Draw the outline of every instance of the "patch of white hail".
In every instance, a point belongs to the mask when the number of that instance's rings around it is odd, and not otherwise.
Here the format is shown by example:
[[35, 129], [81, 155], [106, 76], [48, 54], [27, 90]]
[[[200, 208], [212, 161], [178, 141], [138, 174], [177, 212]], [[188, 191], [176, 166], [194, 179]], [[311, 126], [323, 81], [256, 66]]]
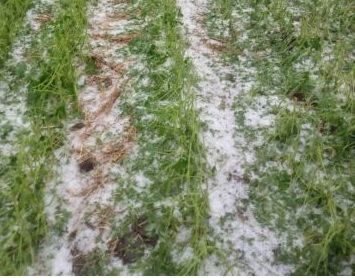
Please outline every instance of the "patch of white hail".
[[[252, 84], [242, 80], [238, 73], [238, 69], [218, 65], [218, 55], [213, 52], [211, 45], [219, 45], [220, 42], [209, 39], [206, 30], [200, 25], [199, 17], [207, 13], [207, 0], [176, 0], [181, 10], [187, 38], [190, 42], [190, 46], [187, 52], [202, 80], [196, 89], [197, 99], [197, 107], [200, 111], [200, 118], [208, 124], [208, 129], [201, 136], [208, 149], [208, 163], [216, 168], [216, 176], [209, 181], [206, 186], [209, 193], [210, 211], [210, 225], [214, 228], [215, 238], [219, 238], [217, 245], [227, 252], [228, 263], [233, 267], [226, 273], [226, 266], [214, 256], [207, 260], [206, 266], [200, 270], [200, 275], [221, 275], [225, 274], [244, 275], [284, 275], [290, 272], [291, 266], [275, 264], [273, 250], [284, 243], [283, 239], [278, 239], [275, 234], [257, 222], [253, 214], [253, 208], [242, 209], [240, 205], [244, 199], [248, 199], [248, 183], [243, 180], [244, 172], [242, 166], [245, 160], [252, 161], [254, 156], [249, 146], [253, 142], [247, 142], [241, 131], [235, 132], [236, 120], [232, 106], [235, 98], [249, 89]], [[246, 116], [248, 123], [254, 126], [260, 125], [267, 126], [272, 119], [262, 117], [262, 111], [248, 110]], [[224, 77], [232, 75], [235, 81], [227, 81]], [[246, 72], [246, 68], [241, 71]]]
[[[68, 144], [56, 152], [58, 163], [54, 170], [59, 176], [48, 185], [46, 197], [48, 219], [55, 224], [60, 212], [66, 211], [70, 213], [69, 222], [63, 227], [64, 232], [62, 236], [53, 236], [48, 244], [44, 246], [40, 256], [36, 273], [55, 275], [74, 275], [75, 256], [84, 256], [98, 248], [107, 251], [110, 238], [110, 226], [107, 219], [113, 216], [119, 221], [125, 212], [125, 208], [114, 204], [114, 191], [117, 185], [113, 182], [112, 175], [122, 172], [116, 162], [134, 148], [135, 134], [135, 129], [131, 127], [129, 118], [120, 117], [121, 112], [118, 107], [120, 94], [127, 82], [125, 72], [128, 62], [118, 57], [117, 52], [125, 42], [120, 42], [118, 38], [123, 33], [129, 22], [116, 14], [124, 11], [126, 4], [118, 3], [108, 0], [99, 0], [96, 4], [89, 7], [87, 14], [89, 21], [90, 49], [87, 54], [96, 64], [99, 72], [93, 76], [79, 76], [78, 83], [82, 87], [79, 92], [79, 105], [85, 116], [83, 122], [71, 123], [69, 127]], [[144, 177], [137, 175], [137, 182], [141, 184], [146, 181]], [[115, 259], [113, 263], [116, 266], [122, 264]]]

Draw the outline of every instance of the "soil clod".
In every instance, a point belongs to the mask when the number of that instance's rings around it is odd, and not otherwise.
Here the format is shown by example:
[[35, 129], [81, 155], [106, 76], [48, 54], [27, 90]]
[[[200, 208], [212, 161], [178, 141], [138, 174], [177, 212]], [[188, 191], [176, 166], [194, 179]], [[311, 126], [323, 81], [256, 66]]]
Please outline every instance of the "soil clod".
[[86, 263], [86, 256], [75, 247], [71, 250], [71, 253], [73, 257], [72, 268], [72, 272], [73, 272], [75, 276], [79, 276], [83, 275], [83, 270]]
[[154, 247], [157, 243], [159, 238], [158, 235], [150, 234], [147, 230], [148, 220], [146, 216], [142, 216], [131, 225], [131, 231], [123, 236], [115, 240], [110, 242], [110, 248], [112, 251], [114, 256], [118, 257], [122, 260], [123, 264], [128, 264], [132, 263], [136, 261], [144, 255], [144, 249], [147, 247]]
[[294, 92], [292, 92], [289, 94], [289, 98], [292, 100], [294, 100], [298, 102], [305, 102], [306, 98], [305, 100], [305, 96], [304, 93], [296, 91]]
[[70, 251], [73, 257], [72, 264], [72, 271], [75, 276], [96, 276], [100, 275], [101, 276], [105, 274], [103, 267], [107, 262], [106, 260], [107, 258], [106, 253], [101, 251], [97, 249], [92, 251], [88, 253], [84, 253], [75, 247]]
[[69, 237], [68, 237], [70, 242], [71, 242], [75, 239], [77, 234], [77, 230], [72, 231], [69, 235]]
[[85, 161], [80, 162], [79, 167], [81, 172], [86, 173], [91, 171], [95, 168], [96, 164], [96, 161], [91, 157], [88, 158], [84, 160]]

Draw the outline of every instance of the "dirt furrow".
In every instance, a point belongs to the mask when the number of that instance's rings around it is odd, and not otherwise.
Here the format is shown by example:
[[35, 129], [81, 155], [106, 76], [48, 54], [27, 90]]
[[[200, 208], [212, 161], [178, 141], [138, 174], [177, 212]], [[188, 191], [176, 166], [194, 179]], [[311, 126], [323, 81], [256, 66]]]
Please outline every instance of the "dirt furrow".
[[[51, 239], [51, 243], [43, 248], [41, 259], [44, 266], [42, 272], [54, 275], [78, 275], [83, 274], [86, 258], [99, 247], [107, 251], [110, 233], [110, 227], [108, 219], [113, 215], [118, 218], [124, 213], [124, 208], [114, 206], [114, 190], [116, 185], [112, 179], [112, 173], [119, 167], [116, 163], [134, 148], [137, 134], [135, 128], [131, 126], [129, 117], [121, 117], [118, 105], [120, 101], [120, 95], [128, 84], [128, 80], [125, 71], [130, 61], [122, 61], [114, 53], [130, 40], [111, 39], [121, 37], [129, 21], [116, 14], [123, 10], [126, 4], [118, 3], [107, 0], [103, 0], [88, 9], [89, 29], [89, 48], [86, 52], [87, 58], [94, 72], [86, 74], [87, 67], [79, 66], [80, 77], [78, 82], [80, 88], [78, 98], [80, 108], [84, 115], [84, 119], [69, 123], [68, 130], [67, 145], [56, 152], [59, 163], [55, 170], [58, 174], [58, 180], [51, 182], [47, 191], [48, 217], [55, 224], [58, 214], [67, 213], [69, 222], [61, 227], [63, 231], [62, 236], [55, 236]], [[48, 262], [43, 262], [48, 256], [53, 258]]]

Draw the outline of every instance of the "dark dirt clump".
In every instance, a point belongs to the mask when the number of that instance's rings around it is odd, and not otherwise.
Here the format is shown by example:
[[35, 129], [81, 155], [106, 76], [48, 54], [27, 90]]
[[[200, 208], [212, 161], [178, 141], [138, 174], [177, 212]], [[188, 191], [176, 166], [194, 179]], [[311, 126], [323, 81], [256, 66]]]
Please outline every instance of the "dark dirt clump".
[[305, 102], [306, 100], [305, 94], [301, 92], [295, 91], [296, 92], [292, 92], [287, 96], [292, 100], [294, 100], [298, 102]]
[[73, 254], [72, 272], [73, 272], [75, 276], [79, 276], [83, 275], [83, 271], [87, 260], [86, 261], [86, 256], [79, 251], [78, 249], [74, 248], [71, 251], [72, 256]]
[[78, 123], [77, 123], [73, 125], [69, 128], [70, 130], [71, 131], [75, 131], [81, 129], [85, 127], [85, 124], [81, 122], [80, 122]]
[[114, 256], [118, 257], [122, 260], [123, 264], [128, 264], [132, 263], [136, 261], [144, 255], [144, 251], [146, 247], [153, 247], [157, 244], [158, 240], [158, 236], [156, 235], [149, 234], [147, 230], [148, 220], [146, 216], [140, 216], [131, 226], [130, 232], [121, 237], [116, 240], [111, 241], [110, 248], [112, 251]]
[[105, 275], [105, 267], [107, 263], [108, 254], [104, 252], [97, 249], [92, 251], [88, 253], [83, 253], [75, 247], [71, 251], [73, 258], [72, 267], [72, 271], [75, 276], [90, 276]]
[[80, 162], [79, 166], [80, 170], [82, 173], [86, 173], [92, 171], [94, 169], [96, 165], [96, 160], [95, 162], [94, 158], [90, 157], [86, 159], [81, 162]]

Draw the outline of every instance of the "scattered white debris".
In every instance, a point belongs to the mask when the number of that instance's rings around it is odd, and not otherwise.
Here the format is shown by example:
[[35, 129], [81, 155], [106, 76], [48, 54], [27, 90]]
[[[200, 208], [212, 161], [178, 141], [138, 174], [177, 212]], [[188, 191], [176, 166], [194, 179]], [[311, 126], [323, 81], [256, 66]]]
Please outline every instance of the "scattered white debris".
[[[129, 22], [121, 17], [114, 14], [119, 11], [123, 11], [126, 4], [118, 3], [108, 0], [100, 0], [97, 4], [90, 6], [88, 10], [90, 45], [87, 55], [93, 60], [98, 68], [98, 73], [93, 76], [80, 75], [78, 82], [81, 87], [79, 93], [79, 104], [85, 116], [85, 120], [72, 123], [68, 126], [68, 144], [57, 152], [58, 164], [54, 170], [57, 174], [58, 178], [47, 185], [46, 199], [48, 219], [54, 221], [59, 211], [69, 212], [68, 221], [62, 228], [65, 232], [60, 236], [53, 235], [43, 247], [36, 270], [39, 274], [54, 275], [67, 275], [78, 274], [74, 272], [77, 256], [84, 256], [98, 248], [107, 250], [111, 231], [109, 219], [113, 214], [118, 222], [123, 216], [126, 208], [114, 204], [114, 191], [117, 185], [113, 182], [112, 177], [120, 171], [116, 162], [134, 149], [136, 137], [136, 130], [131, 126], [129, 117], [122, 117], [118, 105], [121, 92], [127, 84], [127, 78], [124, 71], [130, 61], [123, 61], [116, 54], [125, 42], [117, 40], [117, 35], [122, 35]], [[150, 181], [139, 174], [136, 181], [142, 187]]]
[[181, 251], [183, 252], [177, 252], [177, 249], [173, 250], [172, 255], [174, 262], [181, 265], [186, 264], [186, 262], [193, 260], [194, 254], [194, 250], [192, 247], [188, 246]]
[[[24, 19], [24, 30], [20, 33], [19, 37], [14, 40], [8, 59], [1, 73], [2, 79], [0, 82], [0, 129], [4, 128], [9, 130], [4, 139], [3, 145], [0, 149], [0, 155], [7, 156], [11, 155], [17, 152], [16, 133], [21, 130], [28, 130], [30, 133], [30, 123], [25, 120], [25, 114], [27, 110], [26, 106], [27, 84], [18, 82], [18, 77], [23, 75], [30, 70], [31, 63], [27, 63], [26, 52], [30, 49], [32, 41], [36, 40], [34, 30], [31, 26], [36, 24], [36, 31], [38, 31], [42, 24], [36, 21], [42, 9], [53, 4], [54, 0], [49, 1], [39, 0], [35, 2], [33, 7], [28, 10]], [[26, 30], [29, 25], [31, 30]]]
[[[288, 266], [275, 264], [273, 251], [285, 242], [268, 229], [257, 222], [252, 213], [252, 208], [242, 209], [240, 205], [243, 199], [248, 199], [248, 183], [244, 181], [242, 165], [253, 156], [251, 142], [247, 142], [243, 137], [243, 133], [235, 131], [235, 116], [232, 107], [234, 101], [237, 96], [250, 88], [252, 83], [235, 76], [239, 69], [218, 66], [218, 57], [209, 46], [213, 43], [199, 22], [199, 16], [207, 13], [207, 0], [176, 0], [183, 16], [183, 22], [186, 29], [186, 36], [191, 45], [187, 52], [202, 80], [196, 89], [197, 97], [197, 106], [200, 111], [200, 118], [208, 124], [208, 129], [201, 136], [208, 149], [208, 163], [216, 168], [216, 176], [206, 184], [209, 193], [210, 209], [210, 224], [215, 233], [215, 238], [219, 238], [219, 247], [225, 251], [230, 269], [226, 274], [225, 272], [228, 267], [219, 259], [212, 257], [206, 263], [206, 268], [201, 269], [200, 275], [221, 275], [225, 274], [244, 275], [284, 275], [289, 273], [292, 268]], [[270, 125], [273, 119], [269, 117], [263, 117], [262, 111], [249, 110], [246, 116], [248, 124], [254, 126], [260, 125], [265, 126]], [[236, 79], [233, 83], [224, 78], [229, 75]]]
[[152, 181], [150, 179], [146, 178], [142, 172], [141, 170], [140, 172], [138, 172], [135, 176], [135, 177], [137, 184], [136, 183], [137, 187], [137, 190], [142, 190], [146, 187], [152, 184]]

